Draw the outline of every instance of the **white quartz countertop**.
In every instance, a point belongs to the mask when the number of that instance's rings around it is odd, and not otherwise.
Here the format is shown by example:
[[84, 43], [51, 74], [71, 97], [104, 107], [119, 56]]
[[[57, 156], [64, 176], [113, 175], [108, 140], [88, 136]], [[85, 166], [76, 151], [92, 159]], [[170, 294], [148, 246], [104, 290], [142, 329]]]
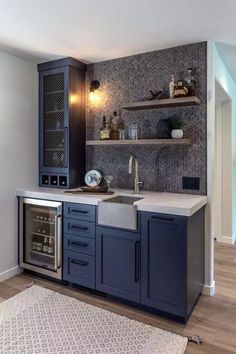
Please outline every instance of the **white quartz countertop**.
[[122, 190], [114, 189], [114, 195], [97, 195], [84, 193], [83, 195], [79, 194], [64, 193], [64, 190], [44, 188], [37, 188], [35, 189], [20, 189], [16, 191], [16, 195], [20, 197], [24, 197], [57, 201], [66, 202], [83, 203], [81, 204], [98, 205], [98, 201], [106, 200], [118, 195], [135, 196], [143, 199], [141, 199], [133, 204], [137, 205], [137, 210], [142, 211], [170, 214], [175, 215], [190, 216], [207, 204], [207, 197], [203, 196], [186, 194], [150, 192], [146, 192], [144, 191], [137, 195], [128, 190]]

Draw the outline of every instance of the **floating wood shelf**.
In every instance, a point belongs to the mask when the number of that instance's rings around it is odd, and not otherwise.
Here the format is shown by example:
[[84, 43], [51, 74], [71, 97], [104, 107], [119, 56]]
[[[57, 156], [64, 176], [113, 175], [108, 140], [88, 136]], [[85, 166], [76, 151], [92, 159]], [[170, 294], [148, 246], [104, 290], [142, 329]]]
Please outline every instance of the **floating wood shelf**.
[[195, 96], [192, 96], [188, 97], [184, 97], [168, 99], [162, 99], [152, 100], [140, 102], [134, 102], [125, 104], [120, 108], [122, 109], [134, 111], [135, 110], [139, 110], [156, 109], [176, 107], [180, 106], [185, 107], [183, 106], [199, 105], [201, 102], [199, 98]]
[[102, 145], [110, 145], [108, 146], [117, 145], [190, 145], [192, 140], [188, 139], [142, 139], [138, 140], [102, 140], [104, 141], [98, 140], [88, 140], [85, 144], [89, 146]]

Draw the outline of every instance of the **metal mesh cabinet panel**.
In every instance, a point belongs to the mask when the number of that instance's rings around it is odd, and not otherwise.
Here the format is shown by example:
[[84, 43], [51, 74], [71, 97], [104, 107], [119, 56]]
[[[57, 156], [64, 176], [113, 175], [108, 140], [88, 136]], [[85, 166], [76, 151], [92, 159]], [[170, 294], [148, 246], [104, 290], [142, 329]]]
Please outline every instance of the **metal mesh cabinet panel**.
[[[39, 64], [38, 67], [40, 83], [39, 88], [39, 116], [40, 134], [39, 153], [40, 151], [39, 182], [40, 186], [63, 188], [71, 188], [76, 187], [83, 182], [85, 170], [85, 77], [86, 65], [71, 58], [63, 58], [55, 61]], [[71, 104], [70, 98], [71, 94], [80, 99]]]
[[64, 116], [64, 83], [65, 79], [64, 76], [64, 72], [44, 76], [44, 80], [43, 84], [44, 88], [44, 134], [43, 159], [45, 167], [52, 167], [61, 168], [66, 167], [65, 155]]

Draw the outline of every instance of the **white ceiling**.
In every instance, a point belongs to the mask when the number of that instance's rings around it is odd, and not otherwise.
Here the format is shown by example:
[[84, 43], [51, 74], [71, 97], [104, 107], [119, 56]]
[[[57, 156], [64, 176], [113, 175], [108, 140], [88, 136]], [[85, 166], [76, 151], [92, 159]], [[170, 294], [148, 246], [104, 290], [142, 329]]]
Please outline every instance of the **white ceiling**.
[[39, 0], [0, 0], [0, 48], [34, 60], [38, 62], [66, 56], [71, 56], [87, 62], [94, 62], [184, 44], [205, 40], [215, 40], [221, 43], [221, 53], [229, 68], [234, 74], [236, 80], [236, 48], [236, 26], [235, 22], [236, 6], [236, 0], [181, 0], [175, 1], [151, 0]]

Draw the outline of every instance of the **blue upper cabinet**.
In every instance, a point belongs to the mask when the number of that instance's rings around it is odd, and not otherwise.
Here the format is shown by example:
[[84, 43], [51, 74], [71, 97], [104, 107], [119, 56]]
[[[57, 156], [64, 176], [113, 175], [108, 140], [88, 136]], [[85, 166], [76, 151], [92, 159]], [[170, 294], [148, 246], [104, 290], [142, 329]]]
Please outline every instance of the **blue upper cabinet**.
[[66, 58], [38, 65], [39, 77], [39, 124], [40, 130], [39, 142], [40, 178], [39, 182], [40, 186], [68, 188], [72, 188], [77, 186], [82, 183], [85, 171], [85, 79], [86, 65], [71, 58]]
[[110, 228], [102, 227], [96, 227], [96, 289], [111, 295], [135, 302], [140, 302], [140, 234], [133, 232]]

